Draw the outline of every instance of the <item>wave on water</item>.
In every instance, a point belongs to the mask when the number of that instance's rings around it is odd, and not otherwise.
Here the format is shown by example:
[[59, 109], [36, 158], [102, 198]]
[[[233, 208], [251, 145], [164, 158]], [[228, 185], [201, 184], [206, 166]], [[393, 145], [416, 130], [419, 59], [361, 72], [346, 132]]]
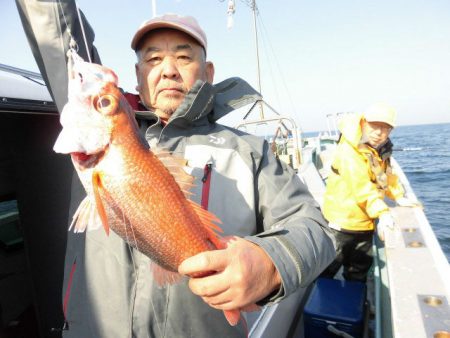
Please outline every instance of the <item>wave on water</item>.
[[421, 151], [424, 149], [421, 147], [407, 147], [403, 148], [394, 148], [394, 151]]
[[432, 180], [442, 180], [443, 184], [444, 184], [449, 181], [448, 180], [450, 173], [450, 168], [448, 169], [443, 169], [438, 165], [434, 166], [436, 167], [428, 167], [418, 166], [414, 167], [410, 166], [409, 168], [405, 169], [403, 169], [403, 171], [408, 178], [411, 175], [415, 175], [415, 177], [419, 179], [423, 176], [426, 176], [427, 179]]
[[408, 126], [399, 127], [395, 129], [392, 138], [394, 145], [394, 156], [407, 177], [416, 196], [423, 203], [425, 213], [449, 262], [450, 262], [450, 218], [447, 216], [450, 205], [450, 138], [447, 137], [450, 133], [450, 124], [438, 124], [434, 125]]

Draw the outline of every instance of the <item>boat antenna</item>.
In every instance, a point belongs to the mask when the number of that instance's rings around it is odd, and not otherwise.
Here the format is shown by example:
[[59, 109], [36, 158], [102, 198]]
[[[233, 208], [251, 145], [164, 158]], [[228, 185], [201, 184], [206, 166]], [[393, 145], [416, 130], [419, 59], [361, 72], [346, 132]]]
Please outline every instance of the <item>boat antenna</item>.
[[[258, 33], [257, 28], [256, 17], [257, 11], [256, 0], [252, 0], [251, 7], [253, 15], [254, 30], [255, 42], [256, 57], [257, 65], [257, 76], [258, 92], [262, 95], [261, 81], [260, 72], [259, 52], [258, 39]], [[259, 103], [260, 113], [260, 118], [264, 120], [264, 115], [262, 102]]]
[[156, 17], [157, 16], [156, 7], [156, 0], [152, 0], [152, 9], [153, 17]]
[[227, 21], [227, 28], [230, 29], [233, 27], [234, 23], [233, 16], [235, 12], [235, 2], [234, 0], [230, 0], [228, 1], [227, 12], [228, 16]]
[[[258, 9], [256, 4], [256, 0], [240, 0], [246, 5], [251, 8], [253, 15], [253, 20], [255, 43], [256, 58], [257, 70], [257, 80], [258, 92], [262, 95], [261, 81], [260, 72], [259, 49], [258, 40], [258, 35], [256, 18]], [[235, 4], [235, 0], [228, 0], [227, 11], [228, 18], [227, 21], [227, 28], [231, 29], [233, 25], [233, 17], [236, 8]], [[263, 104], [260, 100], [258, 104], [260, 112], [260, 118], [264, 120]], [[219, 2], [223, 2], [226, 0], [219, 0]]]

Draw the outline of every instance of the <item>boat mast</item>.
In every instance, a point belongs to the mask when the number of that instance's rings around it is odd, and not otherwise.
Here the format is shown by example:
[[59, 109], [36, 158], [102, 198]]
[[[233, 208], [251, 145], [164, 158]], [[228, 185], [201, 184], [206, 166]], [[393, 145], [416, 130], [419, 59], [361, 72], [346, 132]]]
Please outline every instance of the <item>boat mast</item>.
[[156, 0], [152, 0], [152, 9], [153, 17], [156, 17], [157, 16], [156, 9]]
[[[262, 97], [261, 79], [260, 76], [259, 49], [258, 44], [258, 36], [256, 18], [256, 9], [257, 11], [256, 4], [256, 0], [252, 0], [251, 7], [253, 14], [254, 31], [255, 39], [256, 60], [257, 62], [257, 78], [258, 90]], [[262, 102], [259, 102], [260, 114], [260, 118], [264, 120], [264, 115]]]

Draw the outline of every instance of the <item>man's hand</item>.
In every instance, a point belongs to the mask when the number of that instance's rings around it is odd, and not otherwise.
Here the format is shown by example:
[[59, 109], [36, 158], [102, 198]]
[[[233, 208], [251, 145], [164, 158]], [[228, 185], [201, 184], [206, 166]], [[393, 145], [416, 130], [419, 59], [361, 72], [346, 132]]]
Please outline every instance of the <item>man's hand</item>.
[[383, 242], [385, 239], [385, 234], [387, 229], [391, 230], [390, 231], [394, 230], [394, 220], [390, 212], [386, 212], [382, 214], [381, 214], [378, 221], [377, 228], [378, 236]]
[[405, 197], [400, 197], [402, 198], [398, 198], [396, 201], [397, 204], [402, 207], [419, 207], [421, 206], [419, 202], [417, 201], [415, 201]]
[[281, 278], [272, 261], [265, 251], [255, 244], [239, 237], [232, 237], [227, 244], [227, 249], [203, 252], [187, 259], [180, 264], [177, 272], [188, 276], [204, 272], [217, 271], [213, 274], [205, 277], [190, 277], [189, 286], [193, 293], [201, 297], [208, 304], [214, 308], [222, 310], [231, 310], [240, 309], [246, 311], [256, 310], [257, 308], [254, 304], [281, 287]]

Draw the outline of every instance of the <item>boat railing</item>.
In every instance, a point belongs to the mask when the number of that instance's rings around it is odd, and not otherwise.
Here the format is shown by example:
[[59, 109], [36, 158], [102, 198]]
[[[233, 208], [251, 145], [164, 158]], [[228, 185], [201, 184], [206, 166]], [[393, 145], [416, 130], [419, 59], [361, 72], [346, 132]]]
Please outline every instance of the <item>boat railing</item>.
[[345, 116], [350, 114], [354, 114], [354, 112], [338, 112], [336, 113], [330, 113], [326, 115], [326, 119], [328, 134], [332, 137], [333, 137], [337, 138], [339, 134], [338, 125], [340, 120]]
[[[239, 130], [249, 131], [249, 128], [253, 126], [255, 129], [260, 126], [264, 126], [275, 125], [271, 132], [268, 133], [255, 130], [251, 133], [264, 137], [268, 141], [273, 151], [278, 158], [288, 164], [296, 170], [299, 168], [302, 163], [302, 154], [301, 156], [302, 141], [301, 132], [293, 118], [289, 116], [279, 114], [277, 111], [263, 100], [257, 100], [245, 115], [242, 122], [234, 127]], [[260, 118], [252, 120], [246, 120], [258, 105], [260, 106]], [[264, 104], [272, 113], [270, 117], [265, 117], [262, 111], [262, 107]]]
[[58, 115], [56, 106], [53, 101], [41, 75], [37, 73], [6, 65], [0, 63], [0, 113], [4, 113], [25, 114], [29, 115], [33, 114], [46, 115]]
[[[38, 73], [18, 68], [0, 63], [0, 70], [3, 71], [14, 74], [22, 76], [26, 78], [29, 78], [43, 81], [43, 79], [40, 73]], [[41, 85], [45, 86], [44, 82]]]
[[[375, 238], [374, 256], [375, 268], [374, 273], [376, 294], [376, 337], [384, 338], [395, 337], [450, 337], [450, 282], [450, 267], [432, 228], [422, 208], [418, 207], [412, 208], [393, 206], [391, 208], [396, 224], [395, 231], [387, 231], [385, 242], [380, 242]], [[392, 159], [393, 167], [404, 187], [408, 197], [415, 199], [414, 193], [406, 176], [396, 161]]]
[[275, 154], [282, 160], [290, 165], [295, 169], [298, 169], [302, 162], [301, 151], [301, 135], [295, 122], [291, 117], [285, 116], [278, 116], [242, 122], [236, 126], [236, 129], [247, 131], [248, 127], [253, 126], [257, 127], [262, 125], [266, 126], [270, 124], [275, 124], [276, 126], [272, 135], [260, 135], [266, 138]]

